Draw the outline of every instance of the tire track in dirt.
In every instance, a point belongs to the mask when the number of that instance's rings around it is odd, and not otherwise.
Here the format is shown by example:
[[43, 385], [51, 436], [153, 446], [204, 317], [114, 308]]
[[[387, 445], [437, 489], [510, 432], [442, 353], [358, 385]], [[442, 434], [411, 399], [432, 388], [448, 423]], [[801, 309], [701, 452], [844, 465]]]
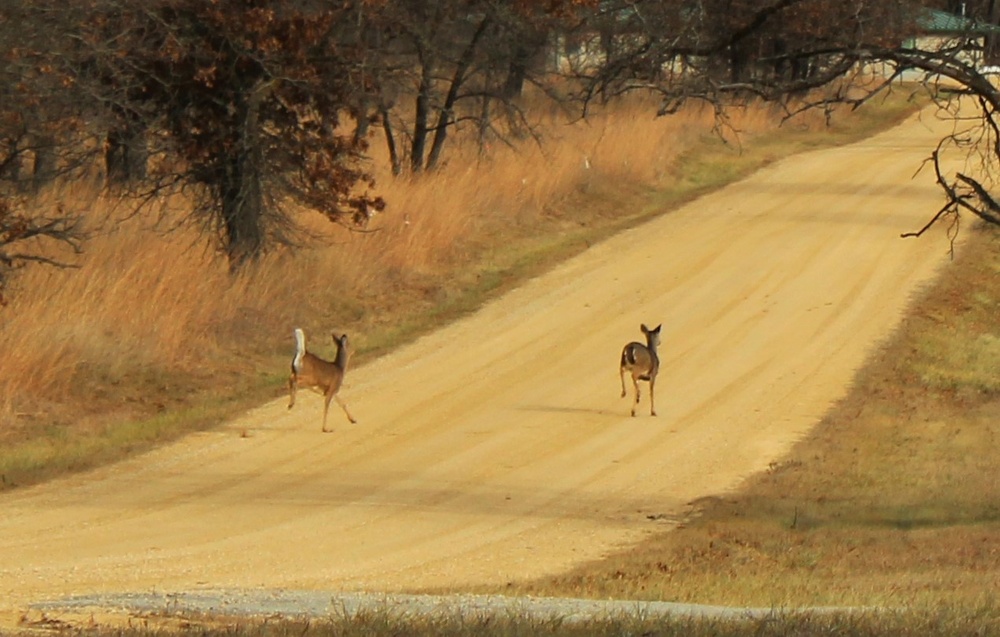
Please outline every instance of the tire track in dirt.
[[[910, 178], [941, 130], [913, 121], [861, 144], [796, 156], [644, 225], [621, 233], [481, 309], [477, 313], [350, 373], [342, 392], [361, 424], [349, 425], [331, 413], [332, 436], [319, 433], [321, 403], [308, 393], [291, 413], [279, 399], [229, 424], [98, 471], [0, 496], [0, 619], [35, 601], [77, 594], [214, 589], [416, 590], [493, 584], [551, 573], [603, 555], [661, 529], [646, 514], [679, 514], [691, 500], [738, 487], [742, 479], [779, 458], [842, 393], [867, 352], [896, 325], [910, 295], [946, 261], [947, 244], [938, 237], [903, 242], [897, 234], [921, 226], [940, 200], [931, 175]], [[664, 323], [662, 365], [657, 387], [659, 418], [650, 418], [645, 398], [637, 418], [628, 418], [629, 401], [619, 398], [618, 355], [625, 342], [639, 338], [638, 323]]]

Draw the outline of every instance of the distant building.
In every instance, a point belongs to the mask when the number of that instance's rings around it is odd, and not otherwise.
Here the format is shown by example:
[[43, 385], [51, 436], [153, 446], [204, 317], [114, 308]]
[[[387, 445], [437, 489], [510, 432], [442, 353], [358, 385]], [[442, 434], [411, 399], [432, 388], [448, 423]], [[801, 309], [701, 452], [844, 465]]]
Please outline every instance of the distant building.
[[916, 22], [918, 33], [903, 43], [903, 47], [926, 51], [954, 50], [959, 58], [982, 70], [997, 66], [1000, 62], [1000, 26], [964, 16], [938, 10], [927, 9], [922, 11]]

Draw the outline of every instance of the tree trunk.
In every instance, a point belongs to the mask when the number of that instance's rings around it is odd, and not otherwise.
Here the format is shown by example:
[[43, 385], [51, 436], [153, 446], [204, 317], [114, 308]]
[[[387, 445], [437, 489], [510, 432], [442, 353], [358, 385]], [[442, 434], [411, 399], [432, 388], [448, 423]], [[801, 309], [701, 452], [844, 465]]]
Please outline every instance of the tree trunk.
[[480, 156], [486, 156], [489, 142], [491, 103], [489, 95], [484, 95], [481, 99], [481, 107], [479, 119], [479, 129], [478, 136], [479, 152]]
[[262, 255], [266, 241], [266, 205], [264, 193], [265, 163], [259, 135], [259, 115], [260, 103], [271, 87], [271, 82], [258, 82], [250, 92], [245, 106], [244, 123], [238, 143], [233, 144], [234, 152], [220, 157], [221, 179], [219, 183], [222, 221], [223, 242], [231, 273], [239, 272], [246, 265]]
[[382, 104], [381, 111], [382, 123], [391, 164], [392, 174], [398, 176], [402, 171], [402, 162], [399, 156], [391, 121], [389, 111], [388, 105]]
[[132, 124], [111, 130], [107, 136], [105, 150], [105, 164], [107, 184], [111, 186], [118, 186], [136, 182], [145, 178], [147, 173], [147, 162], [148, 154], [144, 133]]
[[[997, 65], [1000, 61], [1000, 40], [995, 33], [989, 33], [985, 38], [983, 63], [987, 65]], [[989, 24], [995, 26], [1000, 22], [1000, 8], [995, 0], [991, 0], [986, 7], [986, 12], [985, 21]]]
[[47, 137], [43, 137], [38, 139], [34, 149], [34, 162], [32, 176], [32, 189], [36, 192], [45, 186], [53, 182], [55, 178], [57, 169], [57, 160], [54, 139]]
[[[524, 34], [524, 38], [516, 41], [514, 53], [509, 63], [506, 77], [500, 92], [504, 100], [513, 100], [521, 97], [525, 83], [532, 65], [536, 61], [539, 54], [546, 46], [546, 34], [532, 32]], [[608, 55], [610, 60], [610, 51]]]
[[416, 99], [414, 130], [410, 160], [412, 173], [420, 173], [423, 169], [425, 149], [429, 131], [428, 122], [430, 115], [430, 95], [433, 81], [431, 63], [422, 53], [420, 57], [421, 69], [421, 80]]
[[427, 169], [434, 169], [438, 164], [454, 113], [454, 108], [458, 98], [459, 92], [466, 79], [466, 74], [471, 64], [477, 46], [488, 25], [490, 20], [487, 15], [480, 23], [457, 63], [450, 87], [440, 111], [431, 150], [427, 162]]
[[368, 135], [370, 123], [369, 112], [370, 101], [366, 98], [361, 98], [354, 114], [356, 125], [353, 137], [353, 142], [356, 147], [364, 142]]
[[224, 249], [229, 262], [231, 272], [238, 272], [247, 264], [260, 256], [264, 245], [263, 211], [264, 205], [261, 177], [251, 158], [244, 156], [231, 156], [223, 160], [220, 200], [221, 204], [222, 237]]
[[729, 81], [733, 83], [740, 83], [748, 80], [748, 60], [743, 47], [733, 44], [729, 49], [729, 64], [730, 74]]

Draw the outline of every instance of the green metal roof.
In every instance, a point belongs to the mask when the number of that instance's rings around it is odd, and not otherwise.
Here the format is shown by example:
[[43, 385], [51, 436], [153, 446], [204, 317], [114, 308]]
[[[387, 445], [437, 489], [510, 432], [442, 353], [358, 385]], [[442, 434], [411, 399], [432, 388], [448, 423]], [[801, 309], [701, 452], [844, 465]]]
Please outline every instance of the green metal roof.
[[928, 34], [979, 34], [1000, 33], [1000, 26], [982, 22], [939, 10], [928, 9], [923, 11], [917, 21], [921, 29]]

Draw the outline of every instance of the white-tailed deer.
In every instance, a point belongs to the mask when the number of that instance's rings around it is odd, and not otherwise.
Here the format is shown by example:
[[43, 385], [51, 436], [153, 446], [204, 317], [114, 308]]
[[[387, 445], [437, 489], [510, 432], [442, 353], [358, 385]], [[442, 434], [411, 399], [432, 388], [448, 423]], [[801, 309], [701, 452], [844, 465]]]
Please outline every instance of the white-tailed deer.
[[654, 400], [654, 386], [659, 367], [659, 361], [657, 347], [660, 342], [660, 332], [662, 324], [653, 329], [648, 328], [643, 324], [639, 327], [646, 337], [646, 345], [636, 342], [630, 342], [624, 347], [621, 355], [620, 368], [622, 387], [622, 397], [626, 397], [625, 375], [626, 371], [630, 372], [635, 391], [635, 400], [630, 414], [634, 417], [640, 400], [640, 393], [638, 381], [649, 381], [650, 411], [651, 415], [656, 416]]
[[295, 403], [296, 391], [299, 384], [316, 390], [324, 395], [324, 406], [322, 431], [327, 432], [327, 417], [330, 401], [335, 398], [352, 424], [357, 422], [337, 393], [341, 386], [346, 372], [349, 355], [348, 338], [346, 334], [338, 338], [334, 333], [333, 339], [338, 349], [333, 362], [324, 360], [306, 350], [304, 331], [295, 328], [296, 350], [292, 363], [289, 381], [290, 402], [287, 408], [291, 409]]

